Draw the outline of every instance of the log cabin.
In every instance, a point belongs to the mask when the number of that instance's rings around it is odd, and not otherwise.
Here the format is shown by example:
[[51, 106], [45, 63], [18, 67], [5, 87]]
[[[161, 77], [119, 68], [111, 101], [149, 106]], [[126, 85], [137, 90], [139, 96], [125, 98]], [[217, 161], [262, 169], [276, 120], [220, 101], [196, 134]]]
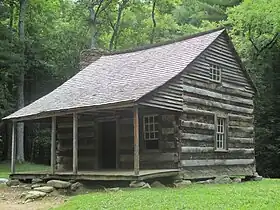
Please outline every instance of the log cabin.
[[[254, 144], [254, 136], [253, 115], [254, 105], [253, 100], [256, 90], [253, 82], [243, 65], [225, 29], [217, 29], [174, 40], [127, 51], [100, 54], [96, 51], [91, 51], [82, 62], [82, 70], [53, 91], [3, 119], [13, 121], [11, 176], [15, 178], [24, 176], [15, 171], [16, 140], [15, 131], [17, 122], [29, 120], [50, 119], [51, 125], [51, 171], [41, 174], [50, 176], [77, 179], [102, 180], [131, 180], [180, 175], [187, 179], [213, 177], [220, 175], [239, 176], [252, 176], [256, 171]], [[25, 178], [31, 178], [39, 175], [30, 172], [25, 174]]]

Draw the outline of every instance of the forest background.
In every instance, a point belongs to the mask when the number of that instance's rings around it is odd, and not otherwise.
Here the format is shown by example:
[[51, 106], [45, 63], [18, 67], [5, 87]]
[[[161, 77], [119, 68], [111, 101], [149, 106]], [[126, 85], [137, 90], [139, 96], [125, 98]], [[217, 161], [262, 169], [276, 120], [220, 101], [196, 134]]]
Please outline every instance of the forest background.
[[[112, 51], [136, 47], [160, 42], [219, 27], [226, 27], [245, 66], [250, 73], [258, 89], [258, 93], [255, 98], [255, 131], [257, 170], [262, 175], [268, 177], [280, 177], [280, 37], [280, 0], [131, 0], [0, 0], [0, 119], [49, 92], [79, 71], [80, 53], [86, 49], [96, 49]], [[50, 139], [49, 130], [40, 124], [34, 123], [18, 124], [17, 131], [18, 138], [17, 151], [17, 158], [18, 162], [29, 161], [49, 164], [50, 150]], [[10, 131], [10, 125], [0, 120], [0, 157], [4, 159], [9, 158]]]

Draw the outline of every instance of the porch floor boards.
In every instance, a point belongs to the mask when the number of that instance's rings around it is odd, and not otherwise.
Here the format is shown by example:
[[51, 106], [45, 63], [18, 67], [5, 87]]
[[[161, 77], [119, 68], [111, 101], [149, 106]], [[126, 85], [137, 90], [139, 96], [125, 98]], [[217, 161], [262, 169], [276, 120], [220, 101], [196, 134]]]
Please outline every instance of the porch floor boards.
[[80, 171], [76, 174], [70, 171], [61, 172], [57, 172], [52, 175], [50, 171], [26, 172], [16, 172], [10, 175], [10, 179], [20, 179], [25, 180], [38, 178], [46, 180], [54, 179], [69, 180], [74, 180], [105, 181], [125, 181], [142, 180], [158, 178], [167, 177], [173, 177], [178, 175], [180, 170], [178, 169], [146, 169], [140, 170], [139, 175], [134, 175], [134, 171], [132, 170], [107, 170], [85, 171]]

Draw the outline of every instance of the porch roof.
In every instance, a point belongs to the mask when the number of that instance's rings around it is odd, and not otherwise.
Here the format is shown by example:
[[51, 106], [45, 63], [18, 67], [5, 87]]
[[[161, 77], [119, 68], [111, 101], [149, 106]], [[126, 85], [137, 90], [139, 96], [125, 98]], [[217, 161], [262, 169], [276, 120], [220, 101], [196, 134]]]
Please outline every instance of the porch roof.
[[134, 103], [142, 97], [150, 92], [163, 85], [181, 72], [207, 48], [224, 30], [218, 29], [183, 38], [165, 43], [145, 47], [140, 49], [123, 52], [104, 55], [48, 94], [40, 98], [34, 102], [6, 117], [3, 119], [19, 119], [25, 117], [33, 117], [40, 116], [45, 113], [54, 113], [67, 110], [73, 110], [79, 108], [95, 107], [126, 103]]

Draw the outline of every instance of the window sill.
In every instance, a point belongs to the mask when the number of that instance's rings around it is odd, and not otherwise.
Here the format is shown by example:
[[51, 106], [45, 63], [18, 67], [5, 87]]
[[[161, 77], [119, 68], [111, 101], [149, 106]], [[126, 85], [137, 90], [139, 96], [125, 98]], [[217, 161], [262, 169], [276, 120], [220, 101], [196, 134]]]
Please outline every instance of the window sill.
[[226, 149], [217, 149], [213, 151], [215, 152], [228, 153], [230, 151]]
[[211, 79], [208, 80], [210, 81], [217, 84], [221, 84], [223, 82], [221, 80], [219, 81]]

